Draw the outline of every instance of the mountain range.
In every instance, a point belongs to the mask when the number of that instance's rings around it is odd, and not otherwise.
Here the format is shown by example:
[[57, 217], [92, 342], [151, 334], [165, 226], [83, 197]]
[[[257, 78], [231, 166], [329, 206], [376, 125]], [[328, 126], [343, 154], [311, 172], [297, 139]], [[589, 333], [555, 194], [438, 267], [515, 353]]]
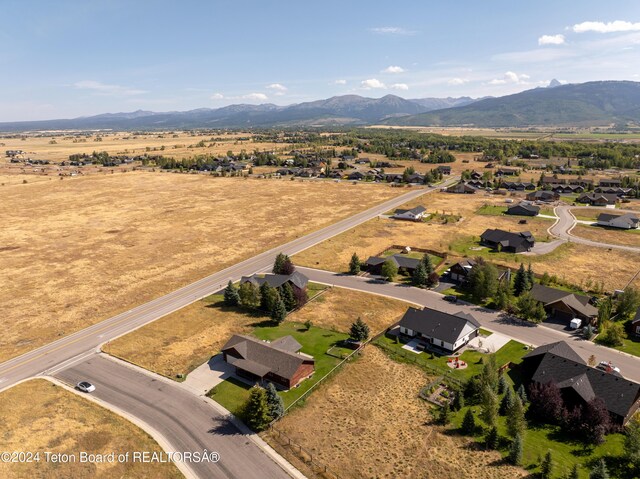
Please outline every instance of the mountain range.
[[238, 104], [215, 109], [203, 108], [186, 111], [156, 112], [139, 110], [134, 112], [105, 114], [69, 119], [0, 123], [0, 131], [69, 130], [102, 129], [125, 130], [154, 130], [208, 128], [231, 128], [317, 126], [353, 126], [379, 124], [410, 126], [524, 127], [529, 126], [601, 126], [616, 123], [640, 123], [640, 83], [625, 81], [609, 81], [562, 85], [554, 79], [547, 88], [538, 88], [507, 96], [475, 99], [469, 97], [406, 99], [393, 95], [387, 95], [378, 99], [352, 95], [337, 96], [327, 99], [284, 106], [269, 104], [254, 105]]

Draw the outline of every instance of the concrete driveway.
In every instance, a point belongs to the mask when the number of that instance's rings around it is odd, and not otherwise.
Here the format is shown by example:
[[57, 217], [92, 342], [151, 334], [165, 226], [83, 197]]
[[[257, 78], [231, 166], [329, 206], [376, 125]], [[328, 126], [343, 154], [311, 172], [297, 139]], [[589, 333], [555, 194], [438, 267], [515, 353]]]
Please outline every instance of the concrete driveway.
[[499, 350], [512, 339], [508, 336], [495, 332], [488, 337], [482, 336], [478, 336], [469, 341], [469, 346], [481, 352], [493, 353]]
[[205, 363], [189, 373], [182, 385], [188, 388], [198, 395], [204, 395], [214, 387], [226, 379], [235, 375], [234, 367], [224, 361], [222, 354], [218, 354]]

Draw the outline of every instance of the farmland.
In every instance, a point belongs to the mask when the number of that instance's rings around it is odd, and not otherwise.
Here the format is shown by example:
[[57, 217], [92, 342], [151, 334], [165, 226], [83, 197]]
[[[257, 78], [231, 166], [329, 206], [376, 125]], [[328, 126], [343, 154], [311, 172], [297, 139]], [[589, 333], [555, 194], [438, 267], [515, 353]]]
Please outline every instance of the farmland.
[[0, 237], [0, 265], [8, 281], [0, 292], [0, 299], [7, 313], [0, 320], [4, 333], [0, 343], [0, 361], [22, 353], [166, 293], [206, 275], [353, 214], [402, 192], [384, 185], [365, 185], [230, 178], [216, 178], [200, 175], [130, 172], [118, 174], [14, 185], [2, 190], [3, 199], [0, 209], [4, 221]]

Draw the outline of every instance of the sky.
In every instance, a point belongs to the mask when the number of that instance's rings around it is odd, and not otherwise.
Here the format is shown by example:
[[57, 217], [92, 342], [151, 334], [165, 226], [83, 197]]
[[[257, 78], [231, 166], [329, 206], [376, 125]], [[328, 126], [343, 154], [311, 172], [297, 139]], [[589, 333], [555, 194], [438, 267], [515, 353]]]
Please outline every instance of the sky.
[[548, 84], [551, 79], [572, 83], [600, 80], [640, 80], [640, 4], [637, 0], [513, 1], [428, 1], [424, 0], [384, 2], [324, 0], [320, 2], [289, 1], [149, 0], [56, 1], [44, 0], [2, 0], [0, 39], [0, 122], [75, 117], [111, 112], [143, 110], [168, 111], [213, 108], [239, 103], [286, 105], [351, 93], [376, 98], [392, 93], [405, 98], [502, 96]]

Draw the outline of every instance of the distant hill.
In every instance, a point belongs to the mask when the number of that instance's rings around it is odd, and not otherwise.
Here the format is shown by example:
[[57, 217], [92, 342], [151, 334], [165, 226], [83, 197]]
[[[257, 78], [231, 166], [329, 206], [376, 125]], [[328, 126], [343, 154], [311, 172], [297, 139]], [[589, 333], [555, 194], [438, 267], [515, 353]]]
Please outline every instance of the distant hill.
[[597, 126], [629, 122], [640, 123], [640, 83], [625, 81], [608, 81], [563, 85], [556, 81], [547, 88], [538, 88], [502, 97], [485, 99], [457, 108], [450, 108], [398, 118], [387, 119], [384, 123], [392, 125], [415, 126], [459, 126], [492, 127], [559, 126]]
[[109, 113], [82, 118], [38, 121], [0, 123], [0, 131], [58, 130], [69, 129], [105, 129], [124, 130], [206, 128], [287, 126], [308, 125], [363, 125], [377, 123], [389, 118], [424, 113], [435, 109], [467, 104], [475, 100], [467, 97], [438, 99], [432, 98], [409, 100], [393, 95], [387, 95], [378, 99], [368, 98], [355, 95], [347, 95], [286, 106], [267, 104], [257, 105], [237, 104], [216, 109], [204, 108], [181, 112], [163, 112], [139, 111], [123, 113]]

